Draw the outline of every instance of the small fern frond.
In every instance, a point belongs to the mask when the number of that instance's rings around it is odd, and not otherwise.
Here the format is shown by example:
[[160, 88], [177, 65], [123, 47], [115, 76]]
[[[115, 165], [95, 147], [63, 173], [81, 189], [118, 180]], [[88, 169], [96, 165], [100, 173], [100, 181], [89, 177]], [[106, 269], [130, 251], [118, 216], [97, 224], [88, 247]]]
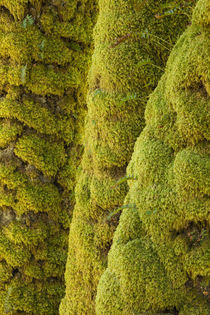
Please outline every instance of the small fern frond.
[[22, 22], [22, 27], [24, 28], [28, 28], [26, 27], [30, 26], [34, 24], [34, 19], [31, 15], [27, 15]]

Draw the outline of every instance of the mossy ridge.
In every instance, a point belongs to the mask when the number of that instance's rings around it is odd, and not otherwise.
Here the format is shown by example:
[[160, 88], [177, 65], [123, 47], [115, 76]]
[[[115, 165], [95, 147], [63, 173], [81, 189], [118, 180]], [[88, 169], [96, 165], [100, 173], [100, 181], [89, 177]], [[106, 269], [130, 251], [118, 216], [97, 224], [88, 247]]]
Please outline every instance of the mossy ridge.
[[[69, 221], [74, 203], [74, 188], [77, 169], [82, 153], [83, 123], [86, 110], [86, 79], [92, 47], [92, 31], [97, 10], [96, 2], [83, 0], [52, 1], [33, 0], [9, 1], [0, 0], [0, 190], [0, 223], [1, 227], [0, 244], [0, 314], [57, 314], [60, 301], [64, 293], [64, 272], [67, 255]], [[80, 24], [85, 26], [82, 31]], [[65, 30], [65, 36], [60, 30]]]
[[136, 142], [134, 152], [127, 169], [127, 174], [133, 174], [137, 180], [129, 182], [129, 192], [125, 200], [125, 204], [131, 203], [137, 206], [133, 209], [125, 209], [120, 218], [108, 259], [108, 267], [101, 277], [98, 287], [96, 302], [96, 314], [158, 314], [162, 312], [184, 315], [193, 314], [209, 314], [209, 268], [208, 264], [209, 256], [209, 185], [208, 175], [210, 170], [209, 151], [208, 143], [209, 137], [206, 129], [210, 96], [208, 87], [210, 82], [208, 53], [209, 39], [209, 20], [210, 6], [208, 0], [199, 0], [193, 14], [192, 23], [180, 38], [171, 53], [165, 71], [157, 87], [150, 97], [146, 109], [146, 126]]
[[[74, 211], [69, 240], [69, 251], [66, 272], [66, 295], [60, 306], [60, 314], [95, 314], [95, 297], [98, 281], [107, 264], [107, 256], [112, 240], [113, 234], [118, 222], [118, 215], [107, 222], [106, 218], [111, 211], [122, 205], [128, 188], [126, 181], [116, 186], [117, 181], [125, 175], [126, 167], [130, 159], [135, 141], [144, 126], [144, 111], [147, 98], [157, 84], [164, 68], [171, 47], [188, 22], [188, 18], [183, 15], [175, 14], [159, 19], [155, 16], [161, 9], [162, 2], [152, 1], [126, 1], [100, 0], [99, 5], [99, 15], [97, 24], [94, 31], [95, 49], [89, 74], [88, 112], [86, 122], [85, 149], [75, 191], [76, 197], [76, 205]], [[187, 8], [183, 8], [183, 12], [190, 10], [189, 3]], [[176, 6], [181, 6], [184, 2], [178, 1]]]

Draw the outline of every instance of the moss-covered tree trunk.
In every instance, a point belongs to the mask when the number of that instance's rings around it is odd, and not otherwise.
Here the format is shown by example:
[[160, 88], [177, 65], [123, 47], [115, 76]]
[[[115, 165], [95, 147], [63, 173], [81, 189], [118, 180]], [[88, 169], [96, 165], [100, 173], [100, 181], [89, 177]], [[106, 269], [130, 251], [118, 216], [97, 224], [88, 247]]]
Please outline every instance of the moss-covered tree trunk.
[[90, 47], [93, 24], [96, 13], [95, 1], [75, 0], [62, 1], [22, 0], [0, 0], [0, 314], [57, 314], [60, 301], [64, 293], [64, 273], [67, 251], [69, 219], [74, 203], [73, 191], [75, 180], [75, 173], [81, 157], [81, 140], [85, 109], [86, 77], [90, 56]]
[[137, 141], [131, 161], [127, 170], [128, 175], [132, 173], [138, 180], [130, 182], [130, 189], [124, 204], [135, 204], [134, 208], [124, 210], [121, 216], [119, 225], [115, 233], [112, 247], [109, 253], [108, 268], [102, 276], [98, 287], [97, 302], [97, 314], [117, 315], [124, 314], [160, 314], [205, 315], [209, 314], [209, 232], [208, 214], [209, 208], [209, 177], [210, 169], [209, 150], [208, 111], [210, 103], [209, 23], [210, 5], [208, 0], [200, 0], [194, 12], [192, 24], [181, 37], [175, 46], [169, 58], [166, 70], [155, 91], [151, 96], [146, 108], [146, 126]]
[[[130, 159], [136, 139], [144, 125], [144, 109], [148, 96], [155, 87], [163, 71], [169, 53], [174, 42], [186, 26], [188, 18], [185, 14], [190, 13], [190, 9], [187, 2], [180, 1], [174, 2], [165, 1], [101, 0], [99, 4], [99, 16], [94, 35], [95, 47], [89, 78], [88, 111], [86, 126], [85, 150], [76, 188], [76, 205], [71, 226], [66, 274], [66, 296], [61, 305], [60, 314], [94, 314], [96, 288], [100, 277], [106, 266], [108, 252], [112, 242], [112, 236], [118, 222], [118, 215], [112, 217], [111, 220], [107, 220], [108, 214], [122, 205], [127, 191], [127, 184], [125, 180], [121, 180], [125, 175], [126, 167]], [[119, 179], [121, 184], [116, 184]]]

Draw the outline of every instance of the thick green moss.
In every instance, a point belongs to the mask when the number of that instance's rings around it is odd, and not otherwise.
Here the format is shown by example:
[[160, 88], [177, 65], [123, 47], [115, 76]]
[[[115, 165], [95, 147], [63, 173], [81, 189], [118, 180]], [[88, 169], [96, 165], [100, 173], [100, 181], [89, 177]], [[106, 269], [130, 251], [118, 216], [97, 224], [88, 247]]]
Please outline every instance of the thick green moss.
[[207, 131], [207, 123], [209, 100], [210, 66], [208, 57], [209, 37], [209, 19], [210, 8], [208, 0], [199, 0], [194, 12], [192, 24], [180, 38], [171, 53], [165, 71], [157, 87], [150, 97], [146, 109], [146, 126], [136, 142], [132, 158], [127, 169], [127, 174], [131, 174], [138, 180], [129, 182], [130, 189], [124, 204], [134, 204], [133, 209], [125, 209], [121, 215], [120, 222], [115, 233], [113, 244], [108, 256], [108, 267], [101, 277], [98, 288], [96, 307], [96, 314], [158, 314], [165, 313], [187, 315], [209, 315], [208, 294], [209, 282], [209, 181], [208, 177], [210, 170], [209, 152], [207, 142], [209, 135]]
[[92, 31], [97, 10], [95, 1], [77, 0], [58, 1], [26, 0], [0, 0], [0, 314], [58, 314], [58, 307], [64, 292], [64, 272], [67, 255], [69, 221], [74, 204], [74, 190], [77, 168], [81, 158], [84, 118], [86, 111], [86, 79], [92, 47]]
[[[144, 110], [148, 95], [155, 88], [164, 68], [171, 47], [188, 22], [188, 18], [184, 14], [166, 14], [160, 19], [155, 16], [161, 11], [164, 15], [168, 9], [162, 9], [163, 1], [126, 1], [100, 0], [99, 5], [100, 11], [97, 24], [94, 32], [95, 46], [89, 77], [88, 112], [86, 123], [85, 149], [76, 187], [76, 204], [72, 221], [69, 242], [69, 251], [66, 272], [66, 295], [60, 307], [60, 314], [94, 314], [96, 289], [100, 276], [106, 267], [108, 251], [112, 242], [113, 233], [118, 222], [118, 216], [113, 217], [110, 221], [105, 220], [109, 213], [122, 205], [128, 187], [125, 181], [120, 185], [116, 185], [116, 181], [125, 175], [126, 167], [130, 159], [136, 139], [144, 125]], [[175, 9], [180, 10], [183, 1], [177, 1]], [[190, 11], [189, 5], [183, 3], [188, 6], [183, 8], [183, 13]], [[48, 30], [53, 32], [53, 26]], [[164, 1], [165, 5], [169, 1]]]

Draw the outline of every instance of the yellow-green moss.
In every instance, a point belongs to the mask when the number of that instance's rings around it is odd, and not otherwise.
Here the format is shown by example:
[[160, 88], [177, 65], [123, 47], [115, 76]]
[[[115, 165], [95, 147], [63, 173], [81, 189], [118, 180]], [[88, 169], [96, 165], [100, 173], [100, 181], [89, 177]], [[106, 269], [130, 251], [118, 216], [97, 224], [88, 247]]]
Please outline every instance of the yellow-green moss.
[[4, 148], [5, 147], [11, 142], [16, 140], [16, 139], [22, 132], [23, 127], [18, 123], [13, 121], [7, 120], [6, 119], [0, 121], [0, 148]]
[[[65, 108], [62, 108], [63, 103], [59, 103], [58, 108], [54, 114], [49, 108], [45, 107], [47, 103], [46, 97], [41, 97], [35, 101], [29, 97], [22, 100], [22, 102], [18, 102], [10, 99], [8, 97], [0, 101], [0, 116], [11, 118], [12, 117], [18, 119], [18, 120], [42, 134], [56, 135], [58, 138], [62, 138], [65, 142], [70, 143], [74, 140], [74, 130], [75, 118], [73, 117], [75, 109], [75, 102], [73, 98], [67, 96], [62, 98], [62, 102], [65, 102]], [[15, 132], [13, 125], [18, 125], [10, 122], [8, 122], [8, 125], [6, 121], [2, 123], [2, 136], [5, 140], [6, 136], [3, 127], [6, 129], [7, 124], [11, 131], [7, 133], [10, 134]], [[16, 130], [20, 129], [19, 124]]]
[[209, 176], [210, 168], [207, 126], [208, 109], [210, 102], [208, 87], [210, 82], [209, 73], [210, 66], [208, 57], [209, 35], [209, 18], [210, 8], [208, 0], [199, 0], [194, 12], [192, 23], [178, 41], [171, 53], [165, 71], [157, 87], [150, 97], [146, 109], [146, 126], [136, 142], [134, 152], [126, 172], [138, 179], [129, 182], [129, 191], [125, 200], [125, 204], [134, 204], [133, 209], [124, 209], [120, 218], [120, 222], [114, 235], [114, 240], [108, 258], [108, 267], [101, 277], [98, 287], [96, 302], [96, 314], [157, 314], [164, 313], [186, 315], [209, 315], [209, 306], [208, 302], [209, 288]]
[[0, 0], [0, 314], [41, 314], [46, 315], [58, 314], [58, 307], [64, 292], [64, 272], [67, 255], [69, 222], [74, 204], [74, 190], [77, 168], [81, 158], [87, 86], [86, 79], [92, 47], [92, 31], [97, 11], [96, 1], [76, 0], [59, 1], [25, 0]]
[[[75, 191], [76, 201], [71, 227], [69, 242], [69, 250], [66, 271], [66, 295], [62, 302], [60, 309], [60, 314], [94, 314], [96, 289], [100, 276], [106, 267], [107, 259], [107, 254], [111, 245], [113, 233], [118, 223], [118, 216], [113, 217], [110, 221], [105, 220], [109, 213], [122, 205], [128, 187], [125, 181], [119, 185], [115, 183], [125, 175], [126, 167], [130, 159], [136, 139], [144, 126], [144, 111], [147, 98], [155, 87], [164, 69], [168, 55], [174, 43], [189, 21], [185, 14], [190, 14], [189, 4], [185, 3], [182, 8], [182, 1], [176, 1], [175, 6], [176, 12], [168, 14], [168, 8], [162, 8], [163, 3], [174, 6], [174, 2], [164, 1], [100, 0], [98, 21], [94, 31], [95, 49], [89, 74], [88, 113], [86, 119], [85, 149]], [[49, 20], [48, 33], [54, 32], [53, 20]], [[156, 16], [160, 13], [165, 15], [160, 19]], [[65, 37], [65, 29], [59, 30]], [[76, 28], [74, 36], [79, 36]]]
[[55, 176], [61, 166], [63, 166], [65, 162], [65, 153], [64, 144], [45, 140], [38, 136], [31, 134], [33, 135], [24, 136], [19, 139], [15, 147], [14, 153], [23, 160], [23, 161], [33, 165], [45, 175], [48, 176]]

